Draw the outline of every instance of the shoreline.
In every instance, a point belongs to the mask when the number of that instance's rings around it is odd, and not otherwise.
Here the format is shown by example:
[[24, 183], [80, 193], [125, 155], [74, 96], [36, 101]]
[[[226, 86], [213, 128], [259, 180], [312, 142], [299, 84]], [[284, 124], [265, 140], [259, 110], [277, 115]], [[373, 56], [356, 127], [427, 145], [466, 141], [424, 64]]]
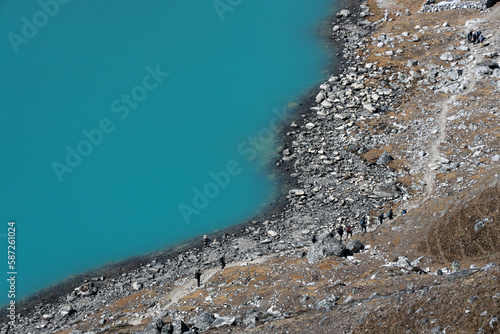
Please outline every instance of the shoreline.
[[[61, 303], [63, 298], [85, 282], [98, 282], [98, 278], [103, 277], [107, 280], [119, 278], [122, 273], [137, 270], [146, 263], [153, 261], [160, 262], [171, 260], [186, 252], [193, 251], [203, 253], [203, 234], [199, 236], [180, 241], [163, 249], [140, 255], [130, 257], [79, 273], [74, 274], [59, 282], [44, 288], [16, 302], [18, 313], [25, 317], [31, 316], [37, 306]], [[226, 242], [246, 235], [249, 226], [253, 226], [256, 221], [262, 222], [273, 219], [280, 215], [284, 216], [286, 212], [290, 210], [290, 204], [286, 196], [289, 190], [298, 187], [298, 179], [291, 176], [290, 165], [281, 163], [279, 167], [275, 165], [281, 160], [279, 155], [269, 160], [267, 169], [275, 173], [277, 181], [276, 193], [263, 208], [252, 216], [234, 225], [206, 234], [212, 240], [218, 240], [222, 239]], [[310, 108], [315, 105], [315, 97], [317, 93], [317, 88], [325, 79], [319, 79], [317, 85], [309, 88], [307, 92], [297, 99], [298, 106], [293, 108], [289, 116], [280, 125], [280, 130], [277, 134], [277, 148], [284, 147], [290, 145], [292, 138], [286, 134], [294, 129], [289, 125], [295, 123], [299, 124], [304, 122], [305, 118], [303, 116], [313, 112]], [[329, 50], [331, 59], [325, 66], [328, 70], [327, 76], [338, 74], [345, 65], [345, 58], [336, 56], [333, 48], [338, 48], [337, 54], [341, 53], [345, 45], [341, 42], [334, 42], [326, 32], [330, 32], [335, 13], [334, 4], [332, 4], [328, 14], [318, 23], [316, 30], [316, 37], [324, 41], [324, 46]], [[339, 10], [346, 8], [354, 10], [364, 1], [360, 0], [351, 1], [342, 0], [338, 6]], [[5, 318], [7, 313], [7, 305], [3, 305], [0, 309], [0, 316]]]

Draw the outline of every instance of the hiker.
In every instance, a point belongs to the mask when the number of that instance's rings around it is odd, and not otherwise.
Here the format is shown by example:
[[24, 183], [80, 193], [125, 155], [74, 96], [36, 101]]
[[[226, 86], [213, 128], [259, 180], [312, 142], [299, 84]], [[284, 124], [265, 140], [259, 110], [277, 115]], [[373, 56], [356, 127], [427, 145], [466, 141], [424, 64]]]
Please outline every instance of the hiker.
[[478, 38], [478, 43], [484, 44], [483, 43], [486, 39], [484, 35], [481, 34]]
[[219, 260], [219, 261], [221, 265], [221, 269], [224, 269], [226, 265], [225, 256], [223, 255]]
[[378, 216], [379, 224], [382, 225], [384, 218], [384, 214], [383, 212]]
[[195, 272], [195, 278], [197, 281], [197, 286], [200, 287], [201, 283], [201, 273], [199, 269]]
[[475, 45], [476, 43], [480, 43], [485, 40], [484, 36], [483, 36], [481, 31], [477, 31], [475, 37]]
[[473, 43], [473, 32], [471, 29], [467, 35], [467, 39], [469, 43]]
[[344, 232], [342, 225], [339, 225], [338, 229], [337, 227], [337, 233], [338, 233], [340, 237], [340, 241], [342, 241], [342, 237]]
[[348, 236], [350, 235], [352, 239], [352, 228], [350, 224], [348, 224], [346, 228], [346, 234], [347, 234], [346, 238], [350, 237]]
[[313, 244], [317, 242], [317, 238], [315, 234], [312, 236], [312, 240], [311, 240]]
[[392, 207], [388, 213], [387, 212], [387, 217], [391, 220], [392, 220], [394, 216], [393, 215], [393, 210]]
[[367, 224], [365, 216], [362, 216], [362, 217], [359, 223], [361, 228], [362, 233], [364, 231], [365, 233], [367, 229], [366, 228]]

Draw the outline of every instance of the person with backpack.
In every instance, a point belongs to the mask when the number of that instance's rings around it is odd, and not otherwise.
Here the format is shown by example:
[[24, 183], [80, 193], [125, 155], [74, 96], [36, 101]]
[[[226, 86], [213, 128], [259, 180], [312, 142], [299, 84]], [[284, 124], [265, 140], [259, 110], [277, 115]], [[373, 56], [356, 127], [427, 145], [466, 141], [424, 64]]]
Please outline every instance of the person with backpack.
[[362, 233], [364, 231], [365, 233], [367, 229], [366, 228], [367, 224], [365, 216], [362, 216], [362, 217], [359, 223], [361, 228]]
[[378, 215], [379, 224], [382, 225], [384, 218], [384, 214], [382, 211], [382, 213]]
[[200, 287], [201, 285], [201, 271], [198, 269], [195, 273], [195, 278], [197, 281], [197, 286]]
[[467, 38], [469, 43], [473, 43], [473, 32], [472, 30], [467, 34]]
[[352, 228], [350, 224], [348, 224], [346, 228], [346, 238], [350, 237], [348, 236], [350, 235], [352, 239]]
[[224, 269], [226, 265], [225, 255], [221, 255], [223, 256], [219, 258], [219, 261], [221, 265], [221, 269]]
[[342, 241], [342, 237], [344, 232], [342, 225], [339, 225], [338, 229], [337, 227], [337, 233], [338, 233], [340, 237], [340, 241]]

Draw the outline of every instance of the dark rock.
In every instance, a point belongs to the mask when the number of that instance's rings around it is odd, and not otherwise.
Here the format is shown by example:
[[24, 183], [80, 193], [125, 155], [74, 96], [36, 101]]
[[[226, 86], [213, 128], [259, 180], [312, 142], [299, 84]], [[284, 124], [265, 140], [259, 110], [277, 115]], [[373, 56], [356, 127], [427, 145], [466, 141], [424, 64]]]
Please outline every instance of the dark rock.
[[376, 163], [379, 165], [385, 165], [389, 163], [393, 160], [394, 160], [393, 158], [388, 152], [384, 151], [377, 160]]
[[66, 305], [62, 305], [60, 308], [60, 311], [61, 315], [65, 316], [69, 316], [76, 312], [76, 311], [71, 305], [67, 304]]
[[485, 66], [490, 68], [491, 69], [499, 68], [499, 64], [496, 62], [492, 60], [488, 59], [489, 60], [484, 60], [480, 62], [477, 63], [478, 66]]
[[364, 244], [359, 240], [351, 240], [346, 244], [346, 248], [352, 252], [353, 253], [357, 253], [364, 249]]
[[468, 269], [460, 271], [450, 274], [445, 278], [450, 281], [454, 281], [457, 279], [465, 277], [472, 275], [478, 271], [480, 270], [478, 268], [474, 268], [472, 269]]
[[182, 334], [188, 331], [189, 331], [189, 329], [187, 325], [180, 319], [176, 319], [178, 320], [174, 320], [172, 324], [173, 328], [173, 334]]
[[421, 274], [426, 274], [427, 272], [420, 267], [418, 266], [413, 266], [411, 269], [412, 272], [415, 272]]
[[336, 305], [336, 301], [340, 298], [337, 295], [333, 294], [332, 295], [325, 299], [317, 302], [316, 307], [316, 309], [325, 309], [328, 311], [332, 310], [332, 308]]
[[382, 198], [394, 198], [399, 196], [399, 193], [394, 185], [381, 185], [374, 188], [373, 193], [375, 195]]
[[160, 334], [163, 326], [164, 325], [162, 320], [160, 319], [156, 319], [149, 324], [143, 332], [143, 334]]
[[194, 326], [200, 330], [205, 331], [203, 330], [208, 330], [216, 319], [214, 315], [210, 313], [206, 312], [189, 319], [186, 323], [189, 325]]
[[251, 325], [255, 325], [258, 321], [263, 319], [269, 316], [268, 314], [260, 310], [256, 309], [252, 309], [247, 311], [243, 320], [243, 324], [247, 326]]
[[161, 330], [161, 334], [172, 334], [174, 333], [174, 329], [172, 323], [167, 323], [166, 325], [165, 323]]
[[317, 242], [311, 246], [308, 252], [307, 257], [309, 263], [313, 263], [331, 255], [340, 256], [346, 256], [346, 248], [344, 244], [338, 240], [334, 238], [331, 234], [326, 234]]

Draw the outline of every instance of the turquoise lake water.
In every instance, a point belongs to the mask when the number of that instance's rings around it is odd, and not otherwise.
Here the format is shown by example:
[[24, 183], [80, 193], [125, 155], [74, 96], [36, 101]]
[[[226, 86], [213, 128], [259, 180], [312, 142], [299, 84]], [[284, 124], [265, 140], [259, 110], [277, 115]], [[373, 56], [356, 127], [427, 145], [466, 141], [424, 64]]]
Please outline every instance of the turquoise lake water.
[[[7, 277], [7, 222], [16, 220], [16, 300], [72, 275], [114, 261], [160, 249], [179, 241], [231, 225], [250, 217], [272, 199], [277, 185], [268, 168], [270, 152], [274, 151], [273, 130], [289, 102], [295, 101], [307, 87], [318, 83], [329, 60], [327, 50], [316, 33], [318, 22], [334, 10], [332, 0], [214, 1], [189, 1], [89, 0], [82, 2], [68, 0], [32, 2], [5, 0], [0, 5], [0, 26], [3, 40], [0, 44], [0, 157], [0, 245], [4, 272]], [[0, 304], [7, 303], [8, 284], [3, 280], [0, 293]]]

